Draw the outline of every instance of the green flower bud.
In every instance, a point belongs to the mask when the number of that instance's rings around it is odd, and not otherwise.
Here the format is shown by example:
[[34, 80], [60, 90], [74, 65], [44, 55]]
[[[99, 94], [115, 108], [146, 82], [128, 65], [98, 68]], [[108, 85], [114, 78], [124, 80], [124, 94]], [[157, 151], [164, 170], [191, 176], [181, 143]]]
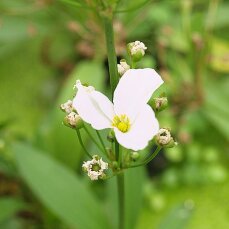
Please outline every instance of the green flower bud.
[[153, 98], [149, 103], [154, 110], [155, 111], [159, 112], [160, 111], [164, 110], [166, 107], [167, 109], [168, 103], [167, 97], [160, 97], [158, 98]]
[[112, 168], [116, 170], [117, 168], [118, 170], [118, 162], [117, 161], [113, 161], [111, 165]]
[[111, 130], [107, 136], [107, 140], [111, 142], [114, 142], [115, 140], [115, 135], [113, 130]]
[[120, 64], [117, 64], [118, 72], [121, 77], [126, 71], [130, 69], [130, 67], [127, 63], [125, 59], [121, 59], [123, 60], [120, 60]]
[[72, 102], [73, 101], [69, 100], [68, 101], [60, 105], [60, 109], [64, 112], [68, 114], [72, 112], [73, 110]]
[[140, 61], [145, 54], [145, 50], [148, 48], [144, 45], [145, 44], [139, 41], [134, 41], [136, 42], [132, 42], [127, 45], [127, 49], [129, 54], [134, 62], [136, 62]]
[[170, 130], [165, 128], [161, 128], [156, 136], [156, 144], [159, 146], [166, 148], [171, 148], [175, 146], [176, 144], [177, 146], [177, 141], [176, 143], [171, 135]]
[[138, 159], [139, 159], [140, 155], [139, 153], [134, 151], [135, 152], [131, 152], [130, 155], [131, 159], [135, 161]]
[[74, 112], [69, 113], [67, 116], [66, 115], [63, 122], [66, 126], [74, 129], [78, 129], [82, 128], [84, 124], [82, 119], [81, 119], [79, 115]]

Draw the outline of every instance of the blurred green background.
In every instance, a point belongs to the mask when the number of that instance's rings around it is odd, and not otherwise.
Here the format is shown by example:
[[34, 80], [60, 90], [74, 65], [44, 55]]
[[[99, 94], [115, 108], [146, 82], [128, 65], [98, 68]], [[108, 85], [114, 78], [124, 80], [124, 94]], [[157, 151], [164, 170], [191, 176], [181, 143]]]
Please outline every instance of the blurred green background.
[[[108, 229], [117, 228], [117, 193], [115, 179], [103, 182], [91, 182], [81, 170], [81, 165], [85, 158], [74, 131], [62, 125], [64, 115], [59, 109], [59, 105], [73, 96], [72, 86], [78, 78], [104, 91], [108, 89], [108, 71], [103, 26], [97, 10], [92, 10], [97, 1], [89, 0], [1, 0], [0, 5], [0, 192], [0, 229], [7, 229], [73, 229]], [[216, 228], [225, 229], [229, 228], [229, 189], [228, 176], [229, 154], [229, 24], [229, 2], [225, 0], [121, 0], [118, 5], [114, 22], [116, 50], [119, 59], [126, 56], [125, 43], [137, 40], [144, 42], [148, 48], [146, 55], [138, 67], [154, 67], [161, 75], [166, 83], [157, 93], [165, 92], [169, 100], [169, 108], [159, 114], [161, 127], [170, 127], [179, 145], [175, 148], [163, 150], [146, 168], [131, 169], [126, 172], [126, 229], [211, 229]], [[95, 149], [88, 139], [88, 146], [93, 153]]]

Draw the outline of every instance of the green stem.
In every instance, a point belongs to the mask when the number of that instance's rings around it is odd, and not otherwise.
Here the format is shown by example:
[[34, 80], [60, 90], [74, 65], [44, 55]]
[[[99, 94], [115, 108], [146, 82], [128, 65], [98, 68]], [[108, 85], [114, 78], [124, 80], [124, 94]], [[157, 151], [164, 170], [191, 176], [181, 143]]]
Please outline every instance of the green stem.
[[113, 96], [113, 94], [118, 82], [117, 62], [117, 59], [115, 49], [114, 39], [113, 24], [113, 14], [112, 12], [108, 12], [106, 16], [104, 16], [104, 25], [105, 31], [106, 43], [108, 59], [109, 71], [110, 79], [110, 83], [112, 94], [112, 98]]
[[[105, 32], [108, 61], [109, 68], [110, 82], [111, 89], [112, 95], [112, 100], [113, 98], [113, 94], [118, 82], [117, 61], [114, 42], [113, 21], [113, 14], [112, 9], [107, 9], [106, 13], [105, 11], [103, 16], [104, 22]], [[118, 173], [117, 178], [118, 193], [119, 199], [119, 229], [124, 229], [124, 176], [123, 172], [119, 174]], [[119, 153], [119, 145], [117, 141], [115, 141], [115, 150], [116, 160], [120, 163], [119, 166], [120, 167], [122, 163], [121, 162], [121, 156]]]
[[96, 130], [97, 135], [101, 144], [103, 148], [104, 153], [108, 156], [106, 148], [102, 138], [98, 130]]
[[131, 69], [135, 69], [136, 67], [136, 62], [134, 60], [133, 61], [131, 57]]
[[155, 158], [160, 151], [161, 149], [162, 148], [158, 146], [157, 148], [150, 157], [143, 162], [138, 164], [131, 165], [127, 168], [132, 168], [141, 166], [145, 165], [151, 161], [151, 160]]
[[103, 149], [98, 143], [95, 139], [90, 132], [86, 127], [84, 124], [84, 128], [86, 132], [91, 139], [100, 150], [103, 151]]
[[87, 151], [86, 147], [85, 147], [81, 137], [80, 131], [77, 129], [76, 132], [81, 146], [87, 155], [88, 157], [92, 158], [92, 157], [88, 151]]
[[124, 229], [125, 221], [125, 204], [124, 206], [125, 200], [125, 196], [124, 179], [124, 174], [123, 172], [117, 175], [118, 196], [119, 202], [119, 229]]
[[119, 168], [122, 168], [122, 148], [120, 148], [119, 153], [118, 162]]
[[119, 142], [118, 144], [117, 140], [115, 140], [115, 156], [117, 161], [119, 161]]

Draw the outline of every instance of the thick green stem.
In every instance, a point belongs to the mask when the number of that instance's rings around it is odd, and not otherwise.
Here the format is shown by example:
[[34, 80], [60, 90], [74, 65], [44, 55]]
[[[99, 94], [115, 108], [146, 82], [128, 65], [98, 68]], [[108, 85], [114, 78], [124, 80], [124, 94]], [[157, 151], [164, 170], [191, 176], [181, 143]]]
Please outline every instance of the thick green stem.
[[125, 204], [124, 206], [125, 200], [125, 195], [124, 178], [124, 174], [123, 172], [117, 175], [118, 196], [119, 202], [119, 227], [117, 228], [121, 229], [124, 229], [125, 221]]
[[103, 17], [104, 23], [105, 33], [107, 52], [108, 57], [108, 61], [110, 80], [110, 84], [112, 93], [112, 97], [113, 99], [113, 94], [118, 82], [117, 62], [117, 59], [115, 49], [114, 39], [113, 24], [113, 17], [111, 12], [110, 15], [106, 16]]
[[[112, 100], [113, 98], [113, 94], [118, 82], [117, 60], [115, 49], [114, 39], [113, 24], [113, 14], [112, 9], [107, 9], [103, 16], [105, 30], [106, 44], [107, 49], [108, 61], [110, 79], [110, 83], [112, 95]], [[120, 174], [117, 174], [118, 198], [119, 198], [119, 229], [124, 229], [124, 175], [122, 171]], [[119, 163], [119, 169], [122, 165], [122, 156], [119, 151], [119, 145], [117, 141], [115, 141], [115, 151], [116, 159]]]

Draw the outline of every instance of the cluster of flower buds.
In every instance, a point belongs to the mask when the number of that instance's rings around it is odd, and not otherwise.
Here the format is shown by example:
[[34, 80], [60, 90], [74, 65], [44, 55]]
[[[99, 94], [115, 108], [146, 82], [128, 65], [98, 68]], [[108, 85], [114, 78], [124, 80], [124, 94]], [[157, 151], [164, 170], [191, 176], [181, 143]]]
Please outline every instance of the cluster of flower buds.
[[106, 175], [105, 175], [104, 171], [108, 169], [108, 163], [104, 162], [98, 155], [94, 155], [92, 159], [92, 160], [87, 161], [83, 163], [82, 167], [85, 172], [87, 172], [87, 174], [91, 180], [96, 180], [105, 178]]
[[[127, 47], [127, 51], [129, 55], [131, 62], [131, 63], [132, 69], [134, 65], [135, 67], [135, 63], [140, 61], [145, 54], [145, 51], [147, 48], [143, 42], [137, 41], [133, 41], [135, 42], [128, 43]], [[125, 75], [123, 74], [131, 68], [130, 66], [125, 59], [121, 59], [120, 62], [120, 64], [117, 64], [118, 72], [120, 76]]]
[[171, 148], [177, 145], [177, 142], [174, 141], [173, 137], [172, 137], [169, 129], [167, 128], [161, 128], [156, 136], [156, 144], [161, 147], [167, 148]]
[[61, 110], [68, 114], [64, 118], [63, 124], [67, 126], [74, 129], [79, 129], [83, 127], [83, 121], [80, 117], [74, 110], [72, 105], [72, 101], [70, 100], [67, 101], [67, 102], [60, 105]]

